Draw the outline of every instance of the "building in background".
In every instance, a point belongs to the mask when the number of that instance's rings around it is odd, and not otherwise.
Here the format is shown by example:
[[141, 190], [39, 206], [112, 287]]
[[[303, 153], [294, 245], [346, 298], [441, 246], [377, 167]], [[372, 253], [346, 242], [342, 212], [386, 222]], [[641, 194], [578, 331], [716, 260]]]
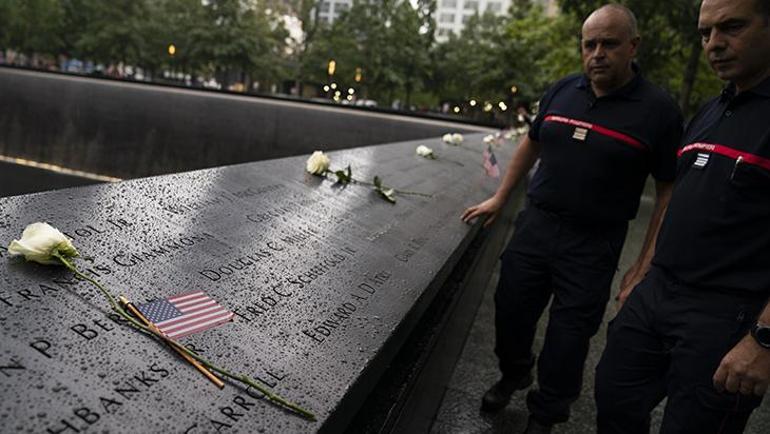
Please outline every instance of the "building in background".
[[[468, 20], [477, 13], [482, 14], [489, 12], [499, 15], [507, 15], [512, 4], [512, 0], [437, 0], [437, 9], [435, 14], [436, 26], [436, 41], [443, 42], [449, 38], [450, 33], [460, 34], [464, 28]], [[552, 16], [558, 13], [558, 6], [556, 0], [534, 0], [534, 4], [540, 4], [545, 10], [548, 15]]]
[[341, 13], [348, 10], [352, 5], [352, 0], [324, 0], [319, 4], [320, 10], [318, 17], [320, 22], [330, 24], [340, 17]]
[[[507, 15], [514, 0], [437, 0], [437, 8], [434, 16], [436, 21], [436, 41], [441, 42], [447, 41], [450, 33], [460, 34], [470, 17], [477, 13], [482, 15], [486, 12], [491, 12], [497, 15]], [[353, 0], [324, 0], [319, 3], [318, 19], [322, 23], [331, 24], [352, 6]], [[532, 0], [536, 4], [540, 4], [550, 17], [558, 13], [558, 7], [557, 0]]]

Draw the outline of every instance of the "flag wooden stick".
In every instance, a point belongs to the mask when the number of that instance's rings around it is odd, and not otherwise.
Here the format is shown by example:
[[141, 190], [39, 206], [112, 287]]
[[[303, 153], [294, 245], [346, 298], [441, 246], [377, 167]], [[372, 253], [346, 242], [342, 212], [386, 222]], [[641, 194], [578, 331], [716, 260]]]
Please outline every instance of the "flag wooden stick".
[[182, 349], [179, 344], [165, 337], [160, 330], [143, 315], [126, 297], [121, 295], [119, 296], [119, 300], [127, 309], [144, 323], [154, 333], [160, 337], [180, 355], [202, 373], [220, 389], [224, 388], [224, 383], [203, 365], [193, 358]]

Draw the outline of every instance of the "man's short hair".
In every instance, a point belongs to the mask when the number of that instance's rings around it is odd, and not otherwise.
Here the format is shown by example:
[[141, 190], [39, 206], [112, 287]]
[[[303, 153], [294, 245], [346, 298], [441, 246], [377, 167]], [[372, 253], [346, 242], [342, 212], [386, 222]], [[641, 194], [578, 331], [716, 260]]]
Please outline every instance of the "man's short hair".
[[[621, 13], [625, 15], [627, 19], [630, 33], [631, 33], [631, 38], [635, 38], [639, 36], [638, 26], [638, 22], [636, 17], [634, 13], [627, 7], [621, 4], [617, 3], [609, 3], [596, 10], [610, 9]], [[770, 2], [770, 0], [755, 0], [766, 4]]]

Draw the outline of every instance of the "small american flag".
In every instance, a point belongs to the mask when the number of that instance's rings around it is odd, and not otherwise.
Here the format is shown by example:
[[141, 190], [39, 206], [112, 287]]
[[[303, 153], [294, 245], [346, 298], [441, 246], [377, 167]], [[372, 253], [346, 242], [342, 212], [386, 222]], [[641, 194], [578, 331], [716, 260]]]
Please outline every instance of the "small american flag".
[[492, 149], [491, 145], [488, 145], [483, 154], [483, 166], [485, 170], [487, 175], [494, 178], [499, 178], [500, 174], [499, 166], [496, 158]]
[[233, 319], [234, 314], [220, 305], [201, 291], [196, 291], [171, 297], [164, 299], [156, 300], [137, 306], [138, 310], [164, 334], [170, 338], [178, 338], [209, 329]]

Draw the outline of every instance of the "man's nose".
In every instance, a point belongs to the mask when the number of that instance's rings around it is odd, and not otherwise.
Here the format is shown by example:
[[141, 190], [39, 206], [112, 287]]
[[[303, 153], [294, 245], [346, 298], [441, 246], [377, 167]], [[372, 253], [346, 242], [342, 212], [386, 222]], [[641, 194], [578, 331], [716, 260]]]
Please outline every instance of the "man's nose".
[[605, 47], [601, 44], [597, 44], [592, 53], [592, 57], [597, 58], [604, 58], [606, 54], [606, 52]]
[[707, 38], [704, 39], [703, 44], [704, 49], [706, 52], [719, 51], [723, 50], [726, 46], [726, 42], [723, 34], [716, 28], [712, 28], [710, 33]]

